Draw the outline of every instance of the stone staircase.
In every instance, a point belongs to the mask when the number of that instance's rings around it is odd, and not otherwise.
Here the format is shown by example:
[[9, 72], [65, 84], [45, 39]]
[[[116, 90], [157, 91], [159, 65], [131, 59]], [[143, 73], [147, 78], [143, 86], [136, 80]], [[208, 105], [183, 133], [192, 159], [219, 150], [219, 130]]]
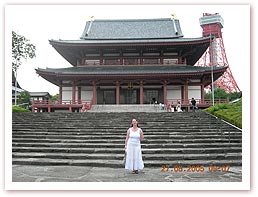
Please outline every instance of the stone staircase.
[[196, 112], [168, 113], [126, 112], [117, 113], [111, 112], [93, 113], [13, 113], [13, 129], [12, 133], [13, 165], [64, 165], [85, 166], [108, 167], [123, 167], [122, 161], [124, 154], [124, 143], [127, 129], [130, 125], [131, 119], [135, 118], [139, 121], [139, 125], [143, 130], [145, 138], [142, 143], [142, 150], [145, 167], [157, 167], [161, 168], [164, 165], [174, 165], [178, 164], [183, 166], [192, 165], [221, 165], [242, 166], [242, 131], [201, 111]]
[[92, 107], [90, 111], [88, 112], [120, 112], [118, 113], [123, 112], [165, 112], [165, 110], [161, 110], [160, 106], [157, 103], [156, 105], [152, 104], [142, 104], [140, 105], [92, 105]]

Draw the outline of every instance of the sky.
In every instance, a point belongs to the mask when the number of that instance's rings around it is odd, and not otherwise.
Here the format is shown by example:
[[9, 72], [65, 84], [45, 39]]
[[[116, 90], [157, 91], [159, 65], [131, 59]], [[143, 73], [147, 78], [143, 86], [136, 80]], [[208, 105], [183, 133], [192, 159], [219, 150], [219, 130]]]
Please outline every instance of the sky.
[[29, 5], [7, 5], [5, 8], [5, 19], [6, 31], [14, 31], [30, 40], [30, 42], [36, 46], [36, 58], [28, 60], [22, 64], [18, 71], [18, 81], [21, 87], [26, 90], [32, 92], [48, 92], [52, 95], [58, 94], [58, 87], [45, 80], [36, 74], [35, 68], [62, 68], [71, 66], [49, 43], [49, 39], [75, 40], [79, 39], [84, 29], [87, 20], [92, 16], [96, 19], [123, 19], [146, 18], [170, 18], [171, 14], [175, 13], [180, 21], [181, 28], [185, 38], [193, 38], [202, 36], [202, 28], [200, 27], [199, 20], [203, 13], [219, 13], [224, 20], [223, 37], [226, 53], [229, 65], [235, 79], [240, 89], [244, 88], [243, 68], [244, 69], [249, 67], [250, 49], [250, 9], [249, 5], [151, 5]]

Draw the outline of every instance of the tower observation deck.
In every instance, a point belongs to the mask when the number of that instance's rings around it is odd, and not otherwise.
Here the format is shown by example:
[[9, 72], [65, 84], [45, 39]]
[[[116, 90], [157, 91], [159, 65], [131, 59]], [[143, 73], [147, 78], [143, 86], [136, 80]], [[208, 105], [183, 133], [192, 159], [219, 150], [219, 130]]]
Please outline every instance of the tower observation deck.
[[199, 19], [200, 25], [202, 28], [202, 36], [205, 37], [210, 36], [213, 38], [209, 41], [211, 42], [210, 46], [200, 59], [196, 64], [198, 66], [211, 67], [211, 69], [215, 66], [223, 66], [228, 67], [225, 73], [218, 79], [214, 82], [214, 86], [218, 88], [224, 89], [225, 91], [229, 93], [234, 92], [240, 92], [240, 90], [234, 78], [230, 69], [226, 55], [225, 49], [223, 41], [222, 32], [221, 30], [224, 26], [224, 21], [222, 17], [217, 13], [213, 14], [208, 13], [204, 13], [202, 17]]

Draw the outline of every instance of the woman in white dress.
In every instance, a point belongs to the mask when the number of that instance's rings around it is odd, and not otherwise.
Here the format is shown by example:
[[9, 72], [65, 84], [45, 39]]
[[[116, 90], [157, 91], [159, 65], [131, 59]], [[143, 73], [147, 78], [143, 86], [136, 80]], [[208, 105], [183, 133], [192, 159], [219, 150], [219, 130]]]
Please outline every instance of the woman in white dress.
[[125, 165], [125, 169], [132, 170], [133, 175], [134, 174], [138, 174], [139, 170], [141, 170], [144, 168], [143, 159], [142, 161], [141, 143], [140, 143], [143, 139], [144, 138], [142, 129], [138, 127], [138, 123], [136, 119], [133, 119], [132, 122], [132, 127], [127, 130], [127, 134], [125, 142], [126, 161]]

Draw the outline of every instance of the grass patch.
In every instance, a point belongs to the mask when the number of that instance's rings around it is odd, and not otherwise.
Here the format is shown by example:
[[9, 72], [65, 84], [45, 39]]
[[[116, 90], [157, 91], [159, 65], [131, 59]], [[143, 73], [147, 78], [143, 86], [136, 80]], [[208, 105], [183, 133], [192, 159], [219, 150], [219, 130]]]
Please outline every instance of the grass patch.
[[241, 99], [235, 103], [229, 103], [217, 104], [204, 110], [205, 111], [218, 117], [242, 129], [242, 99]]
[[17, 106], [12, 106], [12, 112], [29, 112], [31, 111], [24, 108]]

